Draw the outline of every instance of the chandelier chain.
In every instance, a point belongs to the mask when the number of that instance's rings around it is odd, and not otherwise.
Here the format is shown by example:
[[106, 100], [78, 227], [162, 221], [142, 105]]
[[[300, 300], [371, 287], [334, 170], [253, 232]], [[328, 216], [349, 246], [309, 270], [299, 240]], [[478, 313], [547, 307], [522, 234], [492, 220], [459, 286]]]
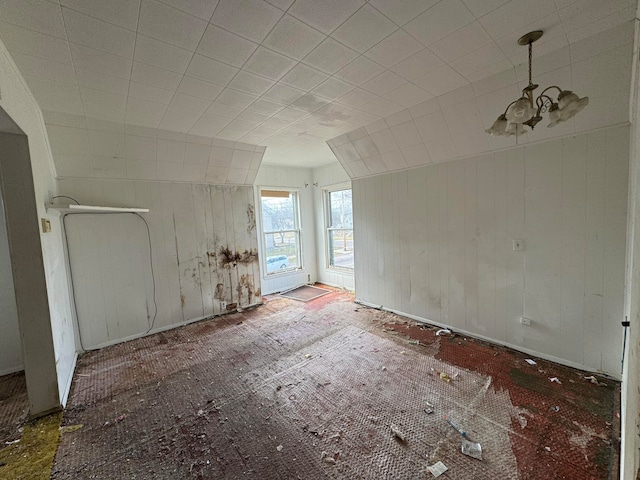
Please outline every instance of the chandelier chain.
[[532, 85], [532, 42], [530, 41], [528, 45], [528, 49], [529, 51], [528, 55], [529, 67], [529, 85]]

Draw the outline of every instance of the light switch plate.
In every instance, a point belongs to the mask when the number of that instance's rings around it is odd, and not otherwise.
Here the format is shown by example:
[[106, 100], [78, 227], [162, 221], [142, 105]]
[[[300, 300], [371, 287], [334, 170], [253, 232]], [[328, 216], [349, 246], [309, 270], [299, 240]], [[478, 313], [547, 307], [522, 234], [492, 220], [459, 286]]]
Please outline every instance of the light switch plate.
[[51, 225], [50, 220], [49, 220], [45, 218], [41, 218], [42, 230], [43, 233], [50, 233], [51, 231]]

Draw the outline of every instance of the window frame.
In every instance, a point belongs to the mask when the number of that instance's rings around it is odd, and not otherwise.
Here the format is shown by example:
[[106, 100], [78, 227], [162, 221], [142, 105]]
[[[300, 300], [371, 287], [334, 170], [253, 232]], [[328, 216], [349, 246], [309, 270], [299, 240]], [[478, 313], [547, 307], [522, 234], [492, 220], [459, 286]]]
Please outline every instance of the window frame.
[[[263, 254], [261, 264], [263, 271], [263, 278], [267, 278], [277, 276], [289, 274], [303, 269], [304, 265], [302, 225], [300, 207], [300, 189], [296, 188], [284, 187], [258, 186], [258, 193], [259, 212], [261, 237], [260, 241]], [[293, 195], [294, 203], [294, 226], [297, 228], [278, 230], [265, 230], [264, 214], [263, 209], [262, 195], [263, 191], [278, 192], [284, 192], [289, 193], [289, 196]], [[296, 251], [298, 258], [298, 265], [294, 265], [290, 267], [269, 272], [268, 267], [267, 243], [266, 241], [267, 235], [279, 234], [280, 233], [294, 233], [296, 236]]]
[[351, 230], [351, 236], [354, 237], [354, 228], [337, 228], [331, 227], [331, 194], [337, 192], [348, 190], [352, 191], [352, 209], [351, 214], [353, 220], [353, 194], [352, 185], [349, 183], [343, 183], [324, 187], [322, 190], [324, 215], [323, 216], [324, 220], [323, 231], [325, 254], [325, 269], [337, 271], [344, 273], [349, 273], [353, 274], [355, 269], [355, 241], [354, 244], [354, 266], [346, 266], [332, 265], [331, 262], [330, 247], [331, 243], [330, 238], [331, 232], [337, 230]]

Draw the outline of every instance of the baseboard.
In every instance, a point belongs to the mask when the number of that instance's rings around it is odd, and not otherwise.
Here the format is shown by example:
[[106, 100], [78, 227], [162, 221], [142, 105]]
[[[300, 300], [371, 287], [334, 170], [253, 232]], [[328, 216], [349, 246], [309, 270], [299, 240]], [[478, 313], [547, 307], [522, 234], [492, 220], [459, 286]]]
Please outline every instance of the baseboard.
[[355, 299], [355, 303], [368, 307], [393, 313], [419, 322], [450, 329], [455, 333], [463, 334], [470, 337], [486, 341], [494, 344], [503, 346], [540, 358], [573, 368], [588, 372], [606, 376], [614, 379], [620, 381], [622, 380], [621, 375], [609, 373], [564, 359], [525, 348], [524, 347], [481, 335], [474, 332], [470, 332], [456, 327], [438, 322], [394, 309], [388, 308], [381, 305], [373, 304], [359, 299]]

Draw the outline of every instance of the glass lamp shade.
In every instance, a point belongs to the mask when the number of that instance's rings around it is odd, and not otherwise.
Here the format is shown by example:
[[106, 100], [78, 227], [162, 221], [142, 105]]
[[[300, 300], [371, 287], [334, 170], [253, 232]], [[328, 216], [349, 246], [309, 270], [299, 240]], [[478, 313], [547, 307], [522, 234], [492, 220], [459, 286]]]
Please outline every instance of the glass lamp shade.
[[559, 123], [563, 121], [561, 117], [561, 113], [558, 107], [558, 104], [554, 103], [550, 106], [549, 113], [549, 123], [547, 126], [548, 128], [556, 126]]
[[558, 95], [558, 109], [560, 113], [560, 122], [565, 121], [573, 117], [587, 106], [589, 101], [588, 97], [581, 98], [571, 91], [565, 90]]
[[516, 123], [521, 124], [527, 121], [534, 115], [535, 111], [529, 99], [529, 98], [523, 96], [513, 103], [507, 110], [506, 115], [506, 119], [511, 123]]
[[504, 136], [508, 135], [507, 130], [507, 121], [506, 116], [502, 113], [496, 120], [491, 127], [484, 131], [494, 137], [499, 136]]
[[515, 135], [520, 136], [528, 132], [525, 128], [523, 124], [517, 123], [511, 123], [509, 124], [508, 124], [506, 136], [511, 136]]

